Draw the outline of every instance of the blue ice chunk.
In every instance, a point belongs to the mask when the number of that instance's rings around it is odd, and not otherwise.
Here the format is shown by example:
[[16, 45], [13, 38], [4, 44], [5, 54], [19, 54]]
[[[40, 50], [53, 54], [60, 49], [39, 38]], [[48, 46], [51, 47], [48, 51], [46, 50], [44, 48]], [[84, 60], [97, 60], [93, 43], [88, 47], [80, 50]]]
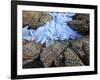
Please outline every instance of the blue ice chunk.
[[76, 13], [65, 13], [51, 12], [53, 13], [49, 13], [52, 17], [53, 19], [45, 24], [45, 25], [39, 27], [37, 30], [31, 29], [28, 30], [28, 29], [27, 25], [24, 29], [23, 27], [23, 39], [30, 40], [36, 39], [34, 40], [37, 42], [41, 42], [39, 43], [44, 44], [45, 43], [47, 48], [49, 46], [52, 44], [57, 40], [62, 40], [60, 41], [64, 40], [75, 39], [79, 37], [81, 35], [76, 31], [75, 31], [68, 26], [67, 23], [70, 21], [72, 21], [72, 16], [76, 15], [74, 14]]
[[72, 18], [65, 15], [67, 14], [64, 13], [57, 13], [59, 14], [55, 16], [57, 16], [56, 21], [56, 22], [60, 22], [62, 24], [66, 23], [73, 20], [72, 19]]
[[31, 29], [30, 31], [28, 28], [28, 26], [27, 26], [23, 28], [22, 31], [22, 39], [30, 41], [34, 39], [36, 37], [34, 36], [35, 30]]
[[71, 17], [75, 15], [75, 13], [74, 13], [69, 12], [64, 15]]
[[46, 47], [50, 46], [50, 45], [54, 44], [55, 41], [53, 40], [46, 40]]

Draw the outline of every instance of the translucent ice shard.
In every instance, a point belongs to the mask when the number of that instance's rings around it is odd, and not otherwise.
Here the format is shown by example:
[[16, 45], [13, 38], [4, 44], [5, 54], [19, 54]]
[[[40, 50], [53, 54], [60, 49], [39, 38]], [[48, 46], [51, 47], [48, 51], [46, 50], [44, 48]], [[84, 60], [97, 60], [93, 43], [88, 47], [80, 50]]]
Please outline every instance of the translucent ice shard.
[[67, 13], [55, 12], [51, 12], [50, 15], [52, 16], [52, 20], [48, 22], [44, 25], [39, 27], [36, 31], [33, 29], [28, 30], [26, 25], [25, 29], [24, 27], [23, 30], [23, 39], [30, 40], [35, 40], [36, 42], [40, 42], [41, 44], [45, 43], [46, 44], [46, 48], [47, 47], [54, 43], [54, 41], [59, 40], [66, 40], [78, 38], [80, 36], [77, 31], [75, 31], [69, 27], [67, 23], [70, 21], [72, 21], [72, 16], [76, 15], [73, 13]]

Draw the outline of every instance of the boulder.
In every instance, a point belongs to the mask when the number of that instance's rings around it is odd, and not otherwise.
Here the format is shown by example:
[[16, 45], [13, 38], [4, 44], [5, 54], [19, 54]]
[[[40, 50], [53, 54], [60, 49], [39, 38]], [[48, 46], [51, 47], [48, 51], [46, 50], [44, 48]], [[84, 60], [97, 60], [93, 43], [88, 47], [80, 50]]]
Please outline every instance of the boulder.
[[83, 62], [85, 65], [89, 65], [89, 54], [90, 50], [89, 43], [90, 45], [89, 40], [89, 36], [85, 36], [80, 38], [79, 39], [72, 42], [71, 46], [72, 48], [77, 54]]
[[35, 28], [35, 29], [42, 25], [43, 25], [52, 19], [52, 18], [48, 13], [48, 12], [32, 11], [24, 11], [22, 12], [23, 16], [22, 14], [23, 18], [22, 17], [23, 21], [23, 26], [29, 25], [30, 26], [33, 28]]
[[79, 32], [84, 35], [85, 33], [85, 35], [88, 34], [89, 34], [89, 26], [90, 28], [89, 19], [89, 14], [76, 14], [74, 19], [70, 22], [68, 23], [71, 28]]
[[34, 42], [30, 42], [24, 45], [23, 46], [22, 52], [23, 54], [23, 65], [30, 62], [35, 60], [37, 57], [38, 59], [38, 57], [40, 54], [42, 49], [42, 45], [38, 43]]
[[59, 55], [54, 61], [54, 66], [58, 67], [62, 67], [66, 66], [65, 63], [65, 57], [63, 53]]
[[84, 66], [84, 64], [79, 57], [71, 48], [67, 48], [65, 52], [64, 51], [65, 61], [65, 65], [68, 66]]
[[32, 41], [22, 40], [22, 44], [23, 46], [31, 42]]
[[89, 14], [81, 14], [77, 13], [74, 17], [75, 20], [82, 20], [82, 19], [86, 20], [87, 23], [89, 23]]
[[45, 48], [44, 50], [40, 55], [41, 60], [46, 68], [47, 67], [53, 66], [53, 62], [62, 52], [63, 54], [63, 50], [64, 52], [65, 47], [62, 43], [58, 42], [56, 43], [55, 43], [49, 47]]

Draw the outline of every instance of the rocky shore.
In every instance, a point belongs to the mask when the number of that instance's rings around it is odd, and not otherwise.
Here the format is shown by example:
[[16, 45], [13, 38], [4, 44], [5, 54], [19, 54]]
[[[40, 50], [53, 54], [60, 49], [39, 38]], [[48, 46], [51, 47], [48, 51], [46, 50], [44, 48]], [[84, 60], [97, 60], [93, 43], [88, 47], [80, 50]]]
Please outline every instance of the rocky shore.
[[[73, 20], [68, 23], [69, 26], [73, 29], [77, 31], [81, 34], [81, 37], [77, 39], [73, 40], [55, 41], [55, 43], [48, 47], [45, 47], [43, 43], [43, 45], [34, 41], [29, 41], [23, 40], [23, 68], [33, 68], [50, 67], [62, 67], [67, 66], [65, 67], [70, 66], [88, 66], [89, 64], [89, 58], [90, 56], [89, 51], [90, 51], [89, 47], [90, 43], [89, 38], [90, 40], [89, 35], [89, 26], [90, 28], [89, 21], [89, 15], [87, 14], [75, 14], [77, 15], [73, 16]], [[38, 28], [39, 26], [44, 24], [52, 19], [52, 17], [46, 12], [25, 12], [24, 10], [23, 15], [23, 26], [29, 24], [27, 25], [35, 26], [32, 28]]]

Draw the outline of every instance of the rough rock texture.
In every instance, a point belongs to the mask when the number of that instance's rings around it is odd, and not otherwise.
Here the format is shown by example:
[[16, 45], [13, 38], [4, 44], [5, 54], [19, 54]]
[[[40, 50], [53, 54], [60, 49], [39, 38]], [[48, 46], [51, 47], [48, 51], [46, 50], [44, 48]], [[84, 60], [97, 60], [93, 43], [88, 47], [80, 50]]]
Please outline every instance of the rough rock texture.
[[60, 42], [56, 42], [51, 46], [46, 48], [42, 47], [43, 45], [38, 44], [40, 43], [30, 42], [24, 41], [23, 44], [23, 64], [26, 66], [23, 66], [27, 68], [34, 67], [44, 67], [42, 66], [47, 67], [56, 67], [71, 66], [84, 66], [89, 65], [89, 55], [90, 57], [89, 52], [90, 52], [89, 47], [89, 35], [81, 37], [80, 38], [73, 41], [67, 42], [69, 41]]
[[63, 45], [64, 44], [62, 44], [58, 42], [59, 43], [56, 43], [49, 47], [44, 49], [44, 50], [40, 55], [42, 61], [45, 67], [53, 66], [52, 65], [54, 60], [62, 53], [63, 53], [63, 52], [65, 48]]
[[67, 48], [65, 52], [64, 51], [65, 61], [66, 66], [83, 66], [84, 65], [80, 58], [78, 56], [71, 48]]
[[77, 14], [74, 16], [74, 20], [70, 22], [69, 23], [70, 27], [74, 29], [82, 34], [87, 34], [88, 33], [89, 35], [89, 26], [90, 28], [89, 19], [89, 14]]
[[[76, 14], [73, 18], [74, 20], [68, 23], [70, 24], [68, 25], [72, 26], [70, 27], [76, 30], [82, 34], [82, 36], [78, 39], [70, 41], [55, 41], [54, 44], [46, 48], [47, 47], [42, 47], [46, 44], [41, 45], [41, 44], [35, 42], [31, 42], [23, 40], [23, 62], [24, 68], [31, 68], [48, 67], [60, 67], [67, 66], [65, 67], [70, 66], [86, 66], [90, 64], [89, 61], [90, 63], [90, 46], [89, 29], [90, 26], [89, 21], [89, 14]], [[28, 24], [34, 28], [39, 27], [37, 26], [45, 24], [47, 21], [51, 20], [51, 16], [47, 16], [49, 15], [47, 13], [39, 12], [32, 12], [28, 13], [27, 11], [24, 11], [23, 18], [23, 25], [26, 24]], [[45, 16], [42, 15], [44, 14]], [[34, 21], [35, 20], [37, 21]]]
[[60, 54], [54, 61], [54, 66], [59, 67], [67, 66], [65, 64], [65, 58], [64, 53]]
[[22, 14], [23, 18], [23, 26], [28, 25], [29, 25], [33, 28], [37, 28], [42, 25], [46, 23], [52, 19], [52, 18], [47, 12], [33, 11], [23, 11], [23, 16]]
[[33, 60], [35, 60], [39, 55], [42, 49], [42, 45], [38, 44], [40, 43], [32, 42], [28, 42], [30, 43], [24, 44], [23, 49], [23, 64], [25, 64], [32, 61]]
[[80, 39], [73, 41], [71, 46], [73, 49], [78, 55], [85, 65], [89, 65], [89, 50], [90, 52], [89, 45], [89, 36], [83, 36], [85, 37], [81, 37]]

